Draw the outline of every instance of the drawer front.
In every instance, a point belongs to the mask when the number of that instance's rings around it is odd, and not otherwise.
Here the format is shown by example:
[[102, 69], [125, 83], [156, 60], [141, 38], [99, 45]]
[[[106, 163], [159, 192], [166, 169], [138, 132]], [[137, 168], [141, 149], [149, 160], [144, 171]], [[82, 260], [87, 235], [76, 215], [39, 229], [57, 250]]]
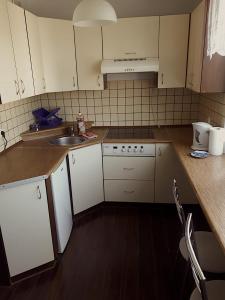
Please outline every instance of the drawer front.
[[128, 180], [106, 180], [104, 181], [105, 189], [105, 201], [116, 202], [141, 202], [150, 203], [154, 202], [154, 181], [148, 181]]
[[128, 179], [133, 180], [131, 179], [142, 180], [152, 180], [154, 179], [155, 169], [155, 157], [104, 157], [103, 159], [104, 173], [104, 179]]

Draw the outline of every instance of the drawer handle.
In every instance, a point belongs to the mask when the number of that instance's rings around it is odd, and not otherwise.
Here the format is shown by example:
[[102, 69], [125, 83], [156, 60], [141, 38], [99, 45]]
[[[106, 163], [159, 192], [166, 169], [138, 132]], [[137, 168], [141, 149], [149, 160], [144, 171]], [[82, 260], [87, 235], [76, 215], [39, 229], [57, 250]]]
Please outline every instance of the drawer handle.
[[124, 193], [129, 194], [133, 194], [135, 191], [134, 190], [130, 191], [125, 190]]
[[41, 199], [42, 197], [39, 185], [37, 187], [37, 195], [38, 199]]
[[123, 168], [124, 171], [130, 171], [134, 170], [134, 168]]

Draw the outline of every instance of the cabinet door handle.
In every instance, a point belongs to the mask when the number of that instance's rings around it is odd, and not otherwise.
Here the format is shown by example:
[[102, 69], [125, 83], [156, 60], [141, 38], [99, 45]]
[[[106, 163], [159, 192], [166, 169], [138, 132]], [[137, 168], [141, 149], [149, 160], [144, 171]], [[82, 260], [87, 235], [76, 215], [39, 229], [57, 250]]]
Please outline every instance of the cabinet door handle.
[[45, 78], [42, 78], [43, 84], [43, 90], [47, 89], [46, 88], [46, 85]]
[[73, 154], [72, 155], [72, 164], [75, 165], [76, 160]]
[[130, 171], [134, 170], [134, 168], [123, 168], [124, 171]]
[[37, 195], [38, 199], [41, 199], [42, 197], [39, 185], [37, 187]]
[[75, 76], [73, 76], [73, 87], [76, 87], [75, 78]]
[[161, 85], [164, 85], [164, 73], [161, 73]]
[[23, 95], [25, 91], [25, 86], [23, 80], [22, 79], [20, 80], [21, 84], [22, 91], [21, 91]]
[[16, 95], [20, 94], [19, 93], [19, 85], [17, 81], [18, 80], [14, 80], [15, 85], [16, 89]]
[[132, 194], [136, 191], [133, 190], [129, 191], [128, 190], [124, 190], [124, 193], [128, 194]]
[[101, 85], [100, 78], [101, 80], [101, 75], [99, 73], [97, 80], [99, 88]]
[[162, 156], [161, 148], [158, 148], [158, 156]]

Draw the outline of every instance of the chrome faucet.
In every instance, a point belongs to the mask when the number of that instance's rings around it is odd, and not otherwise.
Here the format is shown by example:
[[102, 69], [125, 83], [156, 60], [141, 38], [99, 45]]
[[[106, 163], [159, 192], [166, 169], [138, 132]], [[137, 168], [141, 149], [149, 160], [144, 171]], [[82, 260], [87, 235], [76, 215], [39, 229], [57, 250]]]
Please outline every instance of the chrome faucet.
[[77, 124], [78, 123], [74, 122], [73, 125], [72, 124], [69, 128], [69, 132], [70, 136], [74, 136], [78, 135]]

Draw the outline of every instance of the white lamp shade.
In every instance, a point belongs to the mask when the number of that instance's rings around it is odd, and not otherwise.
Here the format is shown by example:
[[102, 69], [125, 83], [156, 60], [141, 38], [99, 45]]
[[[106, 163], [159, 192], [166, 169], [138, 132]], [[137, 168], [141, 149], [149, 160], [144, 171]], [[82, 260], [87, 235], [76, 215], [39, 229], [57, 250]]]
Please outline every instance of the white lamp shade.
[[114, 9], [111, 4], [110, 5], [107, 1], [101, 0], [82, 0], [77, 6], [74, 12], [73, 17], [73, 24], [76, 26], [80, 27], [84, 27], [101, 26], [117, 22], [117, 17]]

